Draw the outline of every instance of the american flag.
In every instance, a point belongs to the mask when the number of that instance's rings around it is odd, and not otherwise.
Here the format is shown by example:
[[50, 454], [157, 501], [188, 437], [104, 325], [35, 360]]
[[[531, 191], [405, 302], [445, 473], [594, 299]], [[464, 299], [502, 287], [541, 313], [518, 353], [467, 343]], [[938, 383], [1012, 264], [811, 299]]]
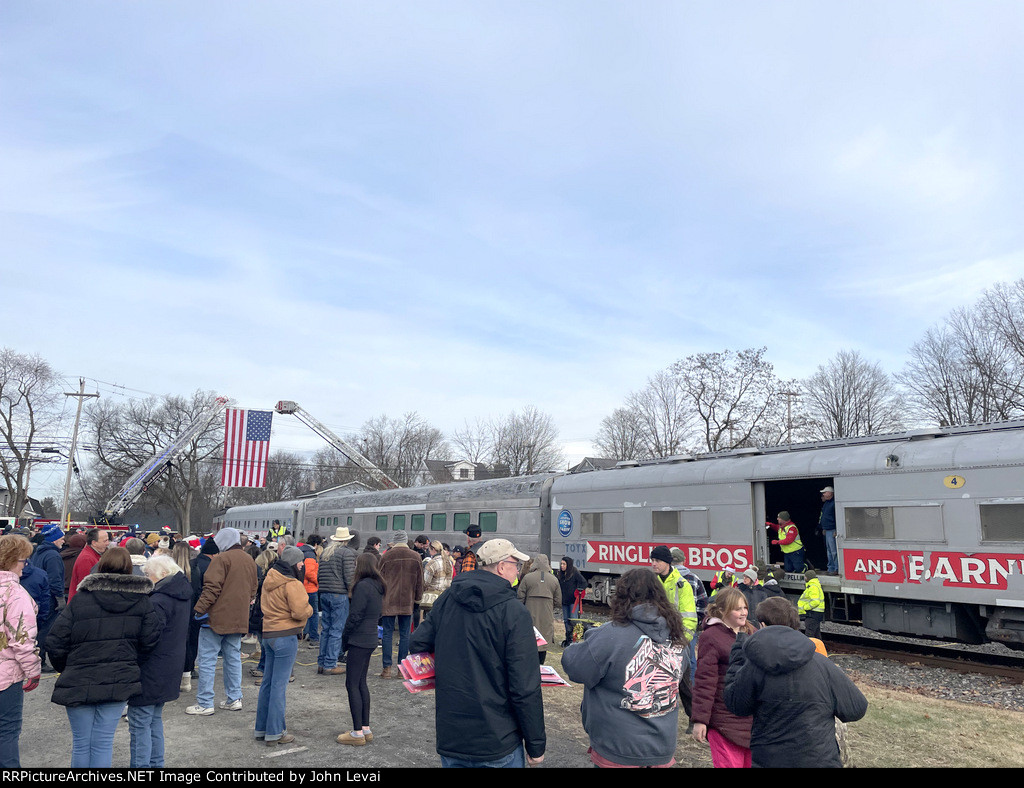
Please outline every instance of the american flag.
[[272, 420], [272, 411], [257, 411], [231, 408], [226, 411], [224, 454], [222, 473], [222, 487], [264, 487]]

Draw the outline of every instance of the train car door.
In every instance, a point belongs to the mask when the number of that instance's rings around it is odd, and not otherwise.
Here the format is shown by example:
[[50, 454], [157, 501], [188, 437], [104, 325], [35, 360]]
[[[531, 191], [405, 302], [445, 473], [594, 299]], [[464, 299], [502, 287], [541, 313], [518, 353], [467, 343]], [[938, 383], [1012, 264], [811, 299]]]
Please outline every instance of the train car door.
[[766, 482], [764, 495], [765, 515], [760, 527], [768, 536], [768, 554], [770, 563], [782, 563], [783, 553], [779, 547], [770, 544], [771, 540], [777, 538], [774, 530], [769, 531], [765, 526], [766, 522], [775, 523], [780, 512], [788, 512], [791, 520], [797, 525], [805, 553], [805, 562], [812, 568], [820, 572], [827, 568], [827, 556], [823, 537], [817, 532], [822, 507], [821, 489], [827, 486], [833, 486], [833, 477], [791, 479]]
[[765, 524], [767, 516], [765, 500], [765, 482], [753, 482], [751, 491], [752, 497], [751, 505], [752, 517], [752, 544], [755, 563], [769, 564], [769, 542], [768, 533]]

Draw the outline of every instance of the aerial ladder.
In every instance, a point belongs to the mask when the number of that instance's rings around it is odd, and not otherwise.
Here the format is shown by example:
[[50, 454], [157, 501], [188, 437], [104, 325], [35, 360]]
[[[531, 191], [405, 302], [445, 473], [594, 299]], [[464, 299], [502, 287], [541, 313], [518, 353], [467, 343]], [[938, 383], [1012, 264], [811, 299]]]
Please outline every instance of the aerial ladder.
[[223, 413], [228, 404], [228, 398], [219, 397], [199, 414], [174, 441], [171, 445], [156, 452], [124, 485], [99, 514], [91, 519], [92, 523], [98, 525], [120, 525], [122, 516], [178, 458], [185, 452], [190, 441], [208, 428], [211, 423]]
[[279, 401], [275, 407], [276, 413], [293, 415], [297, 418], [350, 460], [364, 470], [379, 484], [382, 489], [398, 489], [400, 486], [377, 466], [365, 457], [348, 442], [335, 435], [332, 431], [293, 401]]

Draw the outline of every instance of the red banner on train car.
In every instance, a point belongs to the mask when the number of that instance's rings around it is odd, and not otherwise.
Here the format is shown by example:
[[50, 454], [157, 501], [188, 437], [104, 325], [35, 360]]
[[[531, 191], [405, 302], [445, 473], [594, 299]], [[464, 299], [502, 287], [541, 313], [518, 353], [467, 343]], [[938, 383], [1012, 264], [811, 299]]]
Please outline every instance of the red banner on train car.
[[944, 587], [1006, 590], [1008, 576], [1024, 573], [1024, 554], [960, 553], [937, 551], [848, 550], [843, 551], [844, 577], [849, 580], [867, 580], [885, 583], [912, 583], [916, 584], [940, 582]]
[[595, 563], [634, 566], [647, 566], [650, 562], [650, 553], [656, 546], [663, 545], [680, 548], [686, 556], [686, 565], [692, 570], [700, 569], [714, 571], [729, 567], [741, 572], [753, 563], [753, 547], [742, 545], [670, 544], [663, 542], [647, 542], [643, 543], [611, 541], [587, 541], [587, 563]]

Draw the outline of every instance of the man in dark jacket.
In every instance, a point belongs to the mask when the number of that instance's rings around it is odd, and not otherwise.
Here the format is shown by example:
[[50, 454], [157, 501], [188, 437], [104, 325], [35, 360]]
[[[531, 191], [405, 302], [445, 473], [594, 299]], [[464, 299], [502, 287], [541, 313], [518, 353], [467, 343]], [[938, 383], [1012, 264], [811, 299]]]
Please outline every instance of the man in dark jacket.
[[457, 575], [448, 591], [437, 600], [429, 617], [414, 631], [410, 645], [412, 652], [431, 652], [435, 654], [436, 708], [436, 745], [443, 767], [519, 767], [542, 762], [546, 744], [537, 649], [530, 615], [517, 599], [511, 585], [527, 555], [516, 551], [511, 541], [492, 538], [477, 549], [478, 570]]
[[378, 568], [386, 587], [382, 617], [382, 678], [400, 678], [400, 673], [392, 667], [392, 647], [394, 631], [399, 633], [398, 658], [399, 663], [408, 655], [409, 641], [414, 604], [422, 598], [423, 588], [423, 576], [422, 565], [418, 554], [408, 547], [408, 538], [405, 531], [394, 531], [388, 549], [382, 557]]
[[724, 692], [726, 705], [731, 713], [741, 716], [753, 715], [751, 738], [752, 764], [758, 767], [841, 767], [839, 748], [835, 736], [834, 716], [845, 723], [860, 720], [867, 712], [867, 700], [853, 682], [830, 660], [817, 652], [811, 640], [798, 631], [786, 626], [773, 625], [765, 627], [746, 638], [738, 637], [731, 651]]
[[52, 668], [46, 665], [45, 642], [49, 629], [57, 615], [63, 608], [65, 603], [65, 574], [64, 563], [60, 552], [65, 540], [65, 534], [56, 523], [50, 523], [40, 533], [42, 539], [29, 559], [29, 563], [43, 571], [49, 580], [49, 615], [44, 618], [41, 608], [37, 621], [38, 631], [38, 640], [44, 673], [54, 672]]
[[203, 579], [203, 590], [194, 608], [194, 612], [201, 625], [199, 638], [197, 695], [196, 704], [185, 709], [188, 714], [206, 716], [214, 713], [214, 680], [218, 653], [223, 657], [223, 676], [227, 699], [220, 704], [221, 709], [237, 711], [242, 709], [241, 670], [241, 639], [248, 632], [249, 608], [255, 598], [258, 585], [258, 575], [255, 563], [242, 547], [239, 530], [232, 528], [222, 528], [213, 538], [220, 551], [213, 557]]

